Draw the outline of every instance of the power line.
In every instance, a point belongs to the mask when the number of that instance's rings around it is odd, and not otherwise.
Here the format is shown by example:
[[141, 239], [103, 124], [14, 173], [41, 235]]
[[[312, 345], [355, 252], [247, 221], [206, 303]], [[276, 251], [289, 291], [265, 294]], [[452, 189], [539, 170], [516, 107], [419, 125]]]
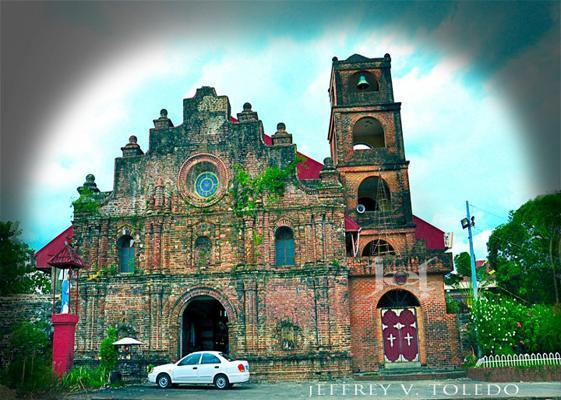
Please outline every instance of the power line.
[[504, 215], [502, 216], [495, 213], [477, 205], [470, 203], [470, 206], [478, 209], [484, 212], [494, 216], [501, 219], [502, 220], [508, 220], [508, 216], [507, 214], [506, 219]]
[[[524, 250], [524, 248], [520, 245], [517, 243], [511, 241], [506, 238], [500, 238], [499, 241], [500, 239], [503, 243], [506, 242], [511, 245], [521, 250]], [[544, 255], [548, 257], [549, 257], [549, 253], [540, 251], [537, 251], [537, 253]], [[483, 232], [479, 227], [476, 226], [472, 227], [480, 233], [484, 233]]]

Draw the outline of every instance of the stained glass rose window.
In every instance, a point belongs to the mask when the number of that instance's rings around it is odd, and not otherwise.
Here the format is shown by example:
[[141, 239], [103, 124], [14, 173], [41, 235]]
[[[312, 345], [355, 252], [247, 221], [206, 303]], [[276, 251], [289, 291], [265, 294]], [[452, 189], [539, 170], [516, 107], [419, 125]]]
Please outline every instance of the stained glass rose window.
[[219, 181], [217, 175], [211, 172], [206, 171], [198, 175], [195, 181], [195, 192], [200, 196], [204, 198], [209, 198], [216, 194], [218, 189]]

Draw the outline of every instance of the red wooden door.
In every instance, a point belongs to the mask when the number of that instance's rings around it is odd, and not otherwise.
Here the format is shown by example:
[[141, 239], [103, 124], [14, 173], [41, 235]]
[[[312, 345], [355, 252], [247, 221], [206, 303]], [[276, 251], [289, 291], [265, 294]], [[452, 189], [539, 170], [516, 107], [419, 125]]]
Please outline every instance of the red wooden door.
[[418, 344], [418, 333], [416, 313], [414, 308], [397, 308], [393, 309], [381, 309], [382, 330], [382, 334], [384, 345], [384, 357], [386, 362], [407, 362], [418, 361], [419, 357]]

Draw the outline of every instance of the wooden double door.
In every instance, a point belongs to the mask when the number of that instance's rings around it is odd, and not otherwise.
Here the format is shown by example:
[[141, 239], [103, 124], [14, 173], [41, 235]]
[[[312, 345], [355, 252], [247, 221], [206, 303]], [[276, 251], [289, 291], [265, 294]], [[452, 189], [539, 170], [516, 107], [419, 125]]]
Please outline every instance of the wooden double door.
[[381, 313], [382, 333], [384, 353], [384, 359], [386, 363], [400, 363], [415, 362], [419, 361], [418, 325], [417, 320], [416, 309], [411, 306], [406, 308], [389, 308], [381, 309]]

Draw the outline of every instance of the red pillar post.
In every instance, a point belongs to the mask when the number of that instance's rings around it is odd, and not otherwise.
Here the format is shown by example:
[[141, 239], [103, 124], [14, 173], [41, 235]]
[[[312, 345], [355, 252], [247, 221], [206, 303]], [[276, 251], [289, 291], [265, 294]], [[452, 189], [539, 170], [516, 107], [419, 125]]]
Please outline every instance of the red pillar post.
[[72, 314], [52, 314], [52, 323], [54, 328], [52, 361], [53, 363], [53, 369], [59, 377], [70, 370], [73, 364], [74, 356], [75, 334], [76, 326], [79, 319], [78, 315]]

